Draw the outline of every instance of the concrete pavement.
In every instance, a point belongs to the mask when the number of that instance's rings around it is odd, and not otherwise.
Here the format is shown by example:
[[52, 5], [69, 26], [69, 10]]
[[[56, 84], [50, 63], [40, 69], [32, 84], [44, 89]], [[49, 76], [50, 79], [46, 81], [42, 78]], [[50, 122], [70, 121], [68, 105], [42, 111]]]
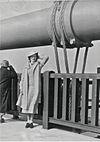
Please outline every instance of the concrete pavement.
[[[72, 132], [61, 129], [56, 128], [48, 129], [50, 130], [43, 129], [42, 125], [34, 124], [35, 126], [33, 129], [29, 128], [25, 128], [25, 121], [19, 120], [14, 120], [10, 118], [13, 116], [9, 115], [6, 115], [5, 118], [6, 122], [1, 124], [0, 125], [0, 141], [94, 141], [92, 142], [96, 141], [100, 141], [100, 139], [94, 138], [90, 135], [91, 136], [86, 136], [86, 133], [85, 135], [83, 134], [79, 134]], [[95, 134], [94, 136], [96, 136]]]

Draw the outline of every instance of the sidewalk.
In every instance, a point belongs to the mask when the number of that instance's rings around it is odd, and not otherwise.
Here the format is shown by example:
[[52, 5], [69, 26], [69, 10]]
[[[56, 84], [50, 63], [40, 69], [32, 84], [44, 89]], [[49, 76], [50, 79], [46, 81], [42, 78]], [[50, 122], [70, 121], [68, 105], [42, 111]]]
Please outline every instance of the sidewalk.
[[14, 120], [10, 118], [13, 116], [9, 115], [6, 115], [5, 117], [6, 123], [2, 123], [2, 125], [0, 122], [0, 141], [94, 141], [92, 142], [96, 141], [100, 141], [100, 139], [94, 138], [90, 136], [87, 136], [83, 134], [79, 134], [75, 133], [60, 129], [56, 128], [48, 129], [50, 130], [43, 129], [42, 125], [34, 124], [36, 126], [32, 129], [28, 128], [26, 130], [25, 125], [25, 121], [19, 120]]

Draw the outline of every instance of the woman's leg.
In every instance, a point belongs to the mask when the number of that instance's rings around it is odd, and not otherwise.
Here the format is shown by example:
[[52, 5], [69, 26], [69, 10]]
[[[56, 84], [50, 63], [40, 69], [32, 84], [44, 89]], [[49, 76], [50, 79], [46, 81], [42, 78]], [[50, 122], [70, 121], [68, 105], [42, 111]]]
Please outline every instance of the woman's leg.
[[31, 115], [27, 114], [27, 122], [25, 126], [25, 128], [29, 128], [30, 126], [30, 116]]
[[33, 123], [33, 114], [31, 114], [30, 117], [30, 122]]
[[30, 128], [31, 128], [35, 127], [33, 125], [33, 114], [30, 114]]
[[27, 123], [33, 123], [33, 114], [28, 114], [27, 117]]
[[29, 123], [30, 119], [30, 115], [28, 113], [27, 115], [27, 123]]

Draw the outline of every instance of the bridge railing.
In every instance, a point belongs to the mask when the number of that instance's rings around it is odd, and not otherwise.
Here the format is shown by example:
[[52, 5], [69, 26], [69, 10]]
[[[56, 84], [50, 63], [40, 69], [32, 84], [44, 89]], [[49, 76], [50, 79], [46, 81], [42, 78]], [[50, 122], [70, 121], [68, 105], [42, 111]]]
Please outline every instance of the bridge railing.
[[[16, 109], [19, 113], [20, 114], [22, 115], [21, 110], [21, 108], [17, 106], [16, 105], [17, 100], [20, 93], [20, 87], [21, 73], [18, 73], [17, 76], [17, 81], [16, 79], [12, 79], [11, 90], [11, 110], [12, 108], [11, 112], [11, 114], [13, 109], [13, 113], [15, 111], [16, 113]], [[41, 74], [41, 82], [40, 93], [40, 97], [37, 109], [36, 113], [35, 111], [35, 116], [37, 116], [37, 118], [41, 118], [42, 117], [43, 107], [43, 74]]]
[[57, 124], [80, 129], [96, 132], [100, 133], [100, 104], [99, 106], [100, 98], [100, 74], [59, 74], [55, 73], [45, 72], [44, 75], [44, 80], [43, 84], [44, 88], [43, 90], [44, 98], [43, 117], [43, 127], [48, 129], [49, 128], [49, 124]]

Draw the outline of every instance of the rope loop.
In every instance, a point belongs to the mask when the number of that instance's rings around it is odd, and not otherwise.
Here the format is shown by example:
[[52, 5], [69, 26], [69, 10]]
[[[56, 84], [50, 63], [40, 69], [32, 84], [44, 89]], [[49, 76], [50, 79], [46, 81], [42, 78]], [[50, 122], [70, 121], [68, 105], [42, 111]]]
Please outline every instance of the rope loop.
[[61, 43], [59, 42], [60, 40], [60, 38], [57, 32], [57, 31], [55, 23], [56, 13], [58, 9], [59, 11], [60, 5], [62, 1], [54, 1], [54, 6], [52, 11], [51, 20], [51, 27], [52, 37], [52, 41], [57, 43], [54, 44], [58, 45]]
[[59, 8], [61, 1], [56, 1], [55, 0], [54, 5], [51, 17], [51, 25], [52, 39], [52, 44], [54, 48], [56, 61], [57, 69], [58, 73], [62, 72], [60, 71], [60, 67], [58, 53], [57, 47], [61, 44], [59, 43], [60, 39], [57, 33], [55, 22], [56, 14], [57, 11], [60, 7]]
[[[66, 68], [66, 73], [69, 73], [69, 66], [68, 67], [67, 50], [66, 50], [67, 44], [66, 43], [68, 43], [67, 39], [67, 40], [64, 32], [65, 30], [64, 30], [64, 19], [63, 19], [64, 11], [65, 11], [66, 5], [67, 4], [67, 1], [64, 1], [62, 2], [61, 12], [60, 11], [59, 24], [60, 24], [60, 33], [61, 33], [61, 43], [60, 43], [63, 46], [64, 59], [65, 59], [65, 68]], [[66, 41], [67, 41], [67, 42]]]

